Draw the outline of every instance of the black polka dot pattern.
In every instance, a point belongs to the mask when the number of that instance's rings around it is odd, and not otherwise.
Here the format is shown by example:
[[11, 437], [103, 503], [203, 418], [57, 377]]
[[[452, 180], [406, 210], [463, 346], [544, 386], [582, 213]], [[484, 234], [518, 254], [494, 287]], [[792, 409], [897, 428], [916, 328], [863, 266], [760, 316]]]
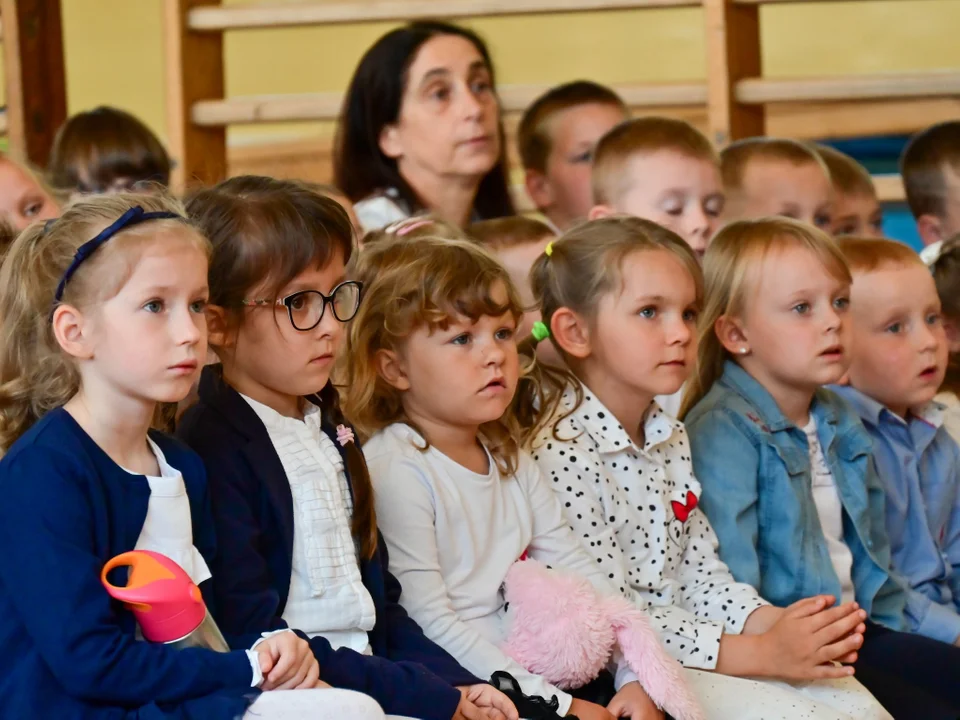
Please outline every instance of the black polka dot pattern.
[[[712, 669], [716, 664], [722, 632], [739, 633], [748, 615], [764, 603], [752, 587], [735, 582], [727, 567], [718, 559], [716, 537], [704, 514], [696, 506], [701, 488], [693, 473], [688, 436], [682, 424], [653, 404], [646, 417], [639, 446], [600, 401], [584, 387], [584, 402], [575, 412], [555, 425], [550, 422], [532, 444], [532, 454], [561, 503], [566, 520], [605, 576], [628, 598], [645, 605], [669, 652], [688, 667]], [[559, 413], [568, 412], [574, 402], [573, 392], [567, 391]]]

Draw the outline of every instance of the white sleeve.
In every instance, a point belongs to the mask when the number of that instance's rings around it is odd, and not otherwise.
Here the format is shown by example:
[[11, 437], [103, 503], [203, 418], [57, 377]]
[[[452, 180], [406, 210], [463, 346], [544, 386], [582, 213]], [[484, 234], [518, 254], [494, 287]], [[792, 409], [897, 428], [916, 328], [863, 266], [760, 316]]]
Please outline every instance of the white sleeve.
[[375, 481], [376, 507], [379, 527], [389, 547], [390, 569], [403, 588], [401, 602], [410, 615], [422, 628], [426, 636], [446, 650], [466, 669], [481, 678], [489, 678], [497, 670], [509, 672], [520, 684], [525, 694], [542, 696], [548, 700], [556, 695], [561, 716], [569, 710], [572, 698], [566, 693], [526, 670], [465, 622], [454, 611], [440, 567], [437, 534], [435, 524], [434, 489], [429, 473], [418, 463], [408, 458], [401, 459], [393, 454], [370, 459], [370, 472]]

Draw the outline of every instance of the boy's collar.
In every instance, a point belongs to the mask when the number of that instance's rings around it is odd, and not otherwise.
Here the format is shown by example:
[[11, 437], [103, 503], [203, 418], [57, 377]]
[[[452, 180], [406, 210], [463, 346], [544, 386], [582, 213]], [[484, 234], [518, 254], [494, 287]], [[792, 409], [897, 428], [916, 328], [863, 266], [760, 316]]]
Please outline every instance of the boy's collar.
[[908, 426], [910, 419], [916, 419], [934, 428], [942, 427], [945, 417], [945, 406], [934, 400], [916, 408], [911, 408], [907, 420], [893, 412], [885, 405], [852, 386], [831, 386], [831, 390], [842, 396], [854, 409], [863, 420], [878, 426], [885, 418]]

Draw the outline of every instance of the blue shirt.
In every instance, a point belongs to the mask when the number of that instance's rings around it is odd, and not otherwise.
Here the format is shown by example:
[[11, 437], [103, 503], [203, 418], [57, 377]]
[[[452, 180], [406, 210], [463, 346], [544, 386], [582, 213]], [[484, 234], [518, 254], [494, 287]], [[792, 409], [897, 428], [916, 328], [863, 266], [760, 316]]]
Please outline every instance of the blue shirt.
[[886, 495], [886, 529], [891, 542], [893, 567], [917, 593], [910, 601], [911, 613], [917, 616], [921, 633], [951, 644], [960, 634], [960, 519], [960, 449], [942, 425], [943, 407], [935, 403], [905, 420], [853, 387], [839, 387], [835, 390], [847, 400], [859, 415], [872, 438], [876, 468]]
[[[694, 469], [702, 487], [701, 503], [719, 539], [721, 557], [739, 581], [753, 585], [769, 601], [781, 607], [820, 593], [841, 597], [841, 585], [833, 566], [813, 497], [809, 447], [805, 433], [785, 417], [768, 391], [735, 363], [727, 361], [723, 375], [684, 420], [691, 440]], [[852, 578], [857, 601], [873, 621], [898, 631], [904, 627], [905, 588], [889, 573], [889, 546], [884, 527], [884, 497], [871, 460], [871, 440], [853, 410], [834, 394], [823, 390], [817, 392], [811, 408], [824, 454], [834, 478], [843, 509], [843, 539], [853, 554]]]

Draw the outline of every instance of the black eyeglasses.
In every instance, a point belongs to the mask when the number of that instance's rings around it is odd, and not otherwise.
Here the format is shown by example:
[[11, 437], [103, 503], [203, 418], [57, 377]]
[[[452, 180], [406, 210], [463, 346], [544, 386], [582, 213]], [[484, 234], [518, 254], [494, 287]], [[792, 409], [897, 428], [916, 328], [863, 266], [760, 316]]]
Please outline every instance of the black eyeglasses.
[[298, 331], [308, 331], [314, 329], [321, 322], [327, 305], [331, 306], [334, 315], [338, 321], [345, 323], [351, 320], [357, 312], [361, 297], [362, 283], [358, 281], [345, 281], [336, 286], [329, 296], [315, 290], [306, 290], [297, 292], [275, 301], [266, 299], [243, 300], [241, 305], [251, 307], [275, 306], [286, 308], [292, 326]]

